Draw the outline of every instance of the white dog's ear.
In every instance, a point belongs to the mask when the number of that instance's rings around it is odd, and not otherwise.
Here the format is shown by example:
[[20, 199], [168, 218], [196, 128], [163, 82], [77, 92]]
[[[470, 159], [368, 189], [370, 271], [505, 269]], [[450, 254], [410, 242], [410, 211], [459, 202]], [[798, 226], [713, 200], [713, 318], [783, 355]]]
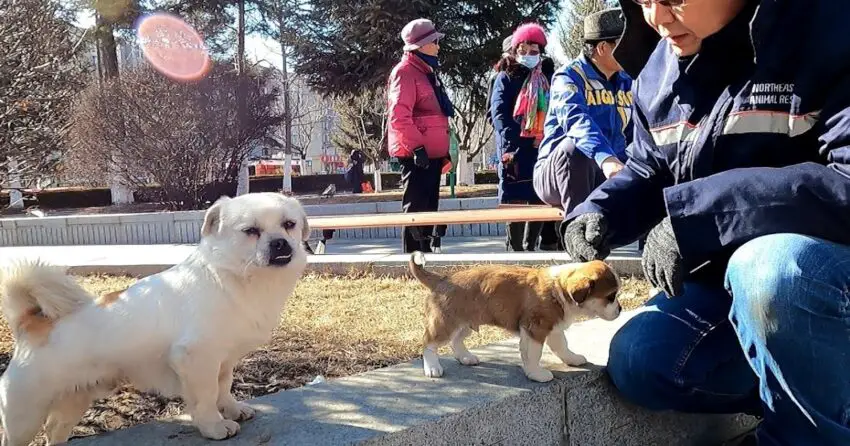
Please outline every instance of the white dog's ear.
[[302, 241], [308, 241], [310, 237], [312, 231], [309, 224], [309, 220], [307, 215], [305, 214], [307, 213], [302, 212]]
[[218, 232], [221, 224], [221, 214], [224, 203], [225, 203], [231, 200], [228, 196], [223, 196], [213, 204], [213, 206], [207, 210], [201, 232], [202, 236], [205, 237]]

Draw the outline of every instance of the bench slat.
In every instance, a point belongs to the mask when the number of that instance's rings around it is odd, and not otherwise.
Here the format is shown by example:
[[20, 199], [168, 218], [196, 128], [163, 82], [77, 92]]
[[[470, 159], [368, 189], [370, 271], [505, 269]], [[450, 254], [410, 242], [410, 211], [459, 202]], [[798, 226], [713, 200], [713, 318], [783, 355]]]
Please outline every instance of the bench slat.
[[385, 227], [447, 225], [454, 224], [499, 223], [531, 221], [539, 222], [563, 220], [563, 213], [560, 209], [540, 206], [527, 206], [523, 207], [509, 207], [494, 209], [429, 212], [419, 213], [400, 213], [386, 214], [308, 217], [311, 229], [352, 229]]

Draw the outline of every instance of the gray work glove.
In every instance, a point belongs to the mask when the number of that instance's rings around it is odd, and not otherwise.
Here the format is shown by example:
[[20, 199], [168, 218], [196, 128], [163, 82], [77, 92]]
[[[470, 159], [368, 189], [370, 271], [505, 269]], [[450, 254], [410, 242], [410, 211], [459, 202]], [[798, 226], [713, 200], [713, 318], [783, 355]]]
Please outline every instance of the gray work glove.
[[564, 244], [567, 251], [574, 261], [585, 262], [593, 260], [602, 260], [610, 254], [610, 248], [607, 242], [607, 234], [608, 226], [607, 221], [604, 215], [599, 213], [588, 213], [579, 216], [569, 223], [564, 231]]
[[662, 290], [670, 297], [682, 296], [684, 289], [684, 278], [685, 274], [683, 260], [673, 230], [671, 221], [668, 216], [648, 234], [643, 254], [642, 265], [645, 277], [655, 288]]

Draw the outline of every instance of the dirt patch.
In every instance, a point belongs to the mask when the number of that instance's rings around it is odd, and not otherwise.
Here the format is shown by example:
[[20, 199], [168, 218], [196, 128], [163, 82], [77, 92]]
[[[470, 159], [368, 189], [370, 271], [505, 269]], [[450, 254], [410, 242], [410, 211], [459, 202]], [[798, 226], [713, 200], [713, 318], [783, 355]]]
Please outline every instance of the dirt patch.
[[[349, 277], [317, 276], [306, 276], [300, 283], [285, 312], [271, 342], [245, 358], [235, 372], [233, 391], [239, 401], [305, 385], [319, 375], [329, 378], [347, 376], [412, 360], [421, 354], [420, 342], [423, 330], [422, 307], [427, 294], [418, 282], [404, 279], [379, 278], [371, 276]], [[125, 388], [110, 398], [96, 403], [75, 430], [75, 436], [86, 436], [119, 429], [179, 414], [183, 403]], [[96, 295], [122, 289], [133, 283], [134, 279], [120, 277], [90, 276], [79, 279], [83, 286]], [[621, 301], [625, 309], [635, 309], [645, 301], [649, 288], [647, 282], [626, 278], [623, 283]], [[509, 334], [491, 327], [486, 327], [468, 339], [468, 346], [473, 347], [507, 339]], [[0, 372], [6, 371], [14, 341], [5, 322], [0, 320]]]

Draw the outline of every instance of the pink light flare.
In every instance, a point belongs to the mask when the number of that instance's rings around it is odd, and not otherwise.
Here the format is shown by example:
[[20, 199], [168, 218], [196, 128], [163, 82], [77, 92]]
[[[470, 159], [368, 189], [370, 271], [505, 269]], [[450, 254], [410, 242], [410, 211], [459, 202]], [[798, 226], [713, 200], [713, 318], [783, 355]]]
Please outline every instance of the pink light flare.
[[212, 64], [208, 51], [200, 35], [194, 28], [179, 17], [165, 13], [155, 13], [146, 16], [139, 20], [137, 27], [137, 34], [144, 57], [160, 73], [176, 81], [185, 82], [197, 81], [204, 78], [210, 71]]

